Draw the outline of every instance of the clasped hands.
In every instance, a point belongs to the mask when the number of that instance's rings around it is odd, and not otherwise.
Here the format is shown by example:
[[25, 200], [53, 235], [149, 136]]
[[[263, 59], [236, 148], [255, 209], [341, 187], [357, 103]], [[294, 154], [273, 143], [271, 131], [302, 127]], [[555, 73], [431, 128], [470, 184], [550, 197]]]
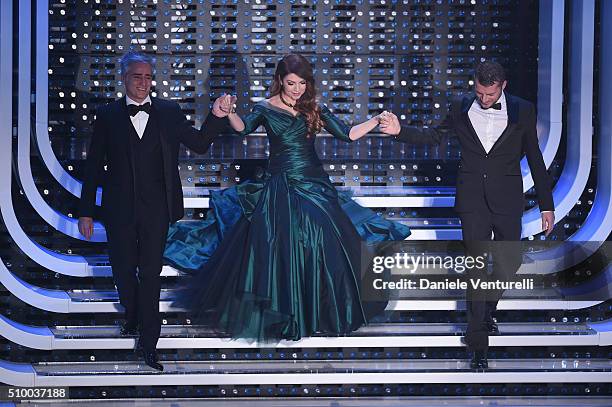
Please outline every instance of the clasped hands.
[[379, 127], [382, 133], [389, 135], [396, 135], [400, 133], [401, 128], [400, 123], [398, 118], [393, 112], [384, 111], [375, 117], [378, 122]]
[[227, 94], [223, 94], [218, 98], [214, 102], [212, 111], [214, 115], [221, 118], [227, 116], [235, 110], [235, 104], [238, 97], [231, 95]]

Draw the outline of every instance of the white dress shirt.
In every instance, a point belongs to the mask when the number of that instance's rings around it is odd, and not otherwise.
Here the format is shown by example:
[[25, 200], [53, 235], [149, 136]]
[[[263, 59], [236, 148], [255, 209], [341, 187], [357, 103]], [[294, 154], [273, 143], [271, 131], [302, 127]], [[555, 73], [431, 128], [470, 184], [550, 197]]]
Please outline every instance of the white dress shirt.
[[[496, 110], [491, 108], [484, 110], [475, 98], [474, 102], [467, 113], [476, 133], [486, 152], [489, 153], [491, 149], [506, 128], [508, 122], [507, 105], [505, 95], [503, 91], [501, 96], [496, 103], [501, 103], [501, 110]], [[551, 212], [555, 211], [542, 211], [542, 213]]]
[[[148, 120], [149, 114], [143, 111], [139, 111], [135, 116], [129, 116], [136, 132], [140, 139], [142, 139]], [[149, 95], [140, 103], [135, 101], [126, 95], [126, 101], [127, 105], [133, 104], [136, 105], [142, 105], [146, 103], [152, 103]]]
[[489, 153], [491, 149], [506, 128], [508, 121], [507, 107], [505, 95], [503, 91], [501, 96], [496, 103], [501, 103], [501, 110], [497, 110], [490, 108], [485, 110], [479, 104], [476, 98], [470, 107], [468, 114], [470, 120], [478, 137], [486, 152]]

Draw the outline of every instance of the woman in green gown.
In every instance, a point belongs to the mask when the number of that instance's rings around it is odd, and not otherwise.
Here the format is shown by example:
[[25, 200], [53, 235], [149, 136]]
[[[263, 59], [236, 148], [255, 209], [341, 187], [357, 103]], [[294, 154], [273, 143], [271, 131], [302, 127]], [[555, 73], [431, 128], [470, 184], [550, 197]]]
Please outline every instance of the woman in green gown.
[[[315, 135], [323, 128], [336, 138], [350, 143], [377, 127], [378, 116], [350, 128], [335, 116], [326, 106], [318, 104], [311, 65], [303, 56], [292, 54], [283, 58], [277, 66], [269, 98], [256, 104], [248, 115], [241, 117], [232, 111], [228, 115], [230, 126], [242, 137], [263, 126], [269, 138], [270, 152], [266, 178], [260, 182], [248, 181], [210, 195], [212, 211], [202, 222], [181, 222], [171, 228], [165, 259], [180, 269], [196, 270], [184, 290], [180, 292], [176, 304], [190, 311], [195, 322], [201, 322], [228, 336], [260, 341], [286, 339], [295, 340], [315, 334], [343, 335], [356, 330], [384, 308], [384, 304], [365, 305], [360, 298], [360, 269], [361, 243], [405, 239], [411, 233], [406, 226], [388, 221], [355, 203], [347, 194], [339, 194], [331, 183], [316, 153], [314, 143]], [[226, 95], [221, 104], [228, 111], [233, 103]]]

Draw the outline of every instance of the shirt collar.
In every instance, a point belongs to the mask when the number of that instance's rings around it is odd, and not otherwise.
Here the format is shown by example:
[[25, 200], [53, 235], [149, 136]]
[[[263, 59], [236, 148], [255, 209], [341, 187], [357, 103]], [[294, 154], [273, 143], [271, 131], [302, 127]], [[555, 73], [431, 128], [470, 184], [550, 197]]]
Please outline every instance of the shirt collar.
[[507, 109], [507, 105], [506, 101], [505, 92], [502, 91], [501, 97], [500, 97], [498, 101], [501, 105], [501, 109], [502, 111], [506, 111]]
[[151, 103], [151, 99], [149, 95], [140, 103], [137, 102], [132, 99], [128, 96], [126, 94], [126, 104], [128, 105], [132, 104], [137, 105], [142, 105], [147, 103]]

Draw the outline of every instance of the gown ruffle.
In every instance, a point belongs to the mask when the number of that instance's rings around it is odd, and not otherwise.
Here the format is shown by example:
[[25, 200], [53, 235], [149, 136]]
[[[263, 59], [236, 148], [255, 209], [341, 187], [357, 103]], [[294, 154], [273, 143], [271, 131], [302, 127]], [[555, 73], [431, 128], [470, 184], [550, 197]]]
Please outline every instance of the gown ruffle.
[[[171, 226], [164, 259], [174, 266], [193, 275], [180, 291], [174, 305], [186, 308], [195, 322], [204, 324], [230, 337], [264, 341], [286, 339], [295, 340], [316, 334], [343, 335], [354, 331], [384, 309], [385, 303], [363, 303], [360, 297], [360, 273], [362, 244], [405, 239], [410, 233], [409, 227], [389, 221], [354, 202], [348, 193], [338, 193], [317, 159], [304, 154], [299, 158], [275, 160], [276, 153], [272, 152], [267, 175], [261, 180], [244, 182], [233, 187], [211, 193], [211, 209], [204, 220], [179, 222]], [[253, 116], [244, 118], [248, 128], [256, 125]], [[285, 119], [281, 117], [268, 117], [268, 121]], [[269, 137], [274, 128], [267, 128]], [[303, 133], [299, 142], [307, 139]]]

